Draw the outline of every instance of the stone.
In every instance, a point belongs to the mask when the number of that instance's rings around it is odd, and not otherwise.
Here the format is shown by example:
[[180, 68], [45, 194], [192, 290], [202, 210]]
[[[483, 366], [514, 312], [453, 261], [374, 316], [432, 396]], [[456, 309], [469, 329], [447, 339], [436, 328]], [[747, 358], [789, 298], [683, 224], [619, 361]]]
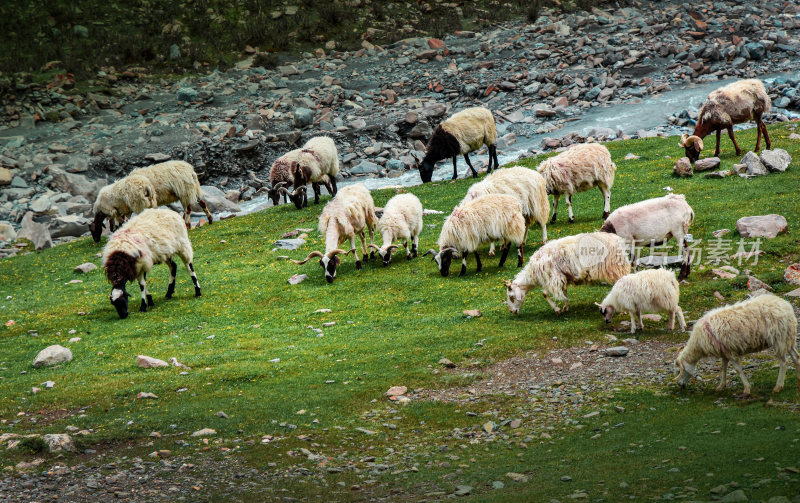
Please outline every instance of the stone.
[[794, 285], [800, 285], [800, 263], [794, 263], [787, 267], [784, 273], [784, 280], [788, 283]]
[[694, 171], [707, 171], [715, 169], [720, 166], [720, 158], [716, 157], [711, 157], [709, 158], [700, 159], [695, 162], [694, 167], [693, 166]]
[[516, 419], [512, 420], [510, 424], [509, 423], [510, 428], [515, 429], [519, 428], [521, 426], [522, 422], [520, 419]]
[[757, 237], [774, 238], [779, 234], [786, 231], [788, 225], [786, 220], [783, 216], [775, 214], [744, 217], [738, 220], [736, 224], [737, 231], [743, 238], [753, 238]]
[[89, 220], [79, 215], [72, 214], [72, 215], [59, 216], [50, 221], [48, 229], [52, 238], [67, 237], [79, 237], [88, 231]]
[[75, 447], [71, 436], [67, 434], [44, 434], [42, 439], [49, 452], [59, 452], [66, 451], [71, 452], [75, 450]]
[[788, 152], [782, 149], [777, 148], [770, 150], [764, 150], [760, 156], [760, 160], [767, 169], [772, 172], [784, 172], [790, 165], [792, 158]]
[[239, 205], [229, 200], [223, 191], [216, 187], [204, 185], [201, 188], [202, 195], [211, 213], [226, 212], [236, 213], [240, 211]]
[[508, 472], [504, 475], [508, 478], [516, 482], [525, 483], [527, 483], [529, 479], [526, 475], [520, 473], [512, 472]]
[[293, 113], [294, 119], [294, 123], [295, 127], [301, 128], [312, 124], [314, 119], [314, 111], [310, 110], [311, 109], [300, 107], [302, 108], [296, 108]]
[[291, 277], [287, 279], [287, 283], [291, 285], [296, 285], [307, 279], [307, 275], [305, 274], [296, 274]]
[[137, 355], [137, 363], [140, 368], [147, 368], [168, 367], [169, 365], [168, 363], [162, 360], [143, 355]]
[[477, 318], [482, 316], [482, 312], [479, 310], [464, 310], [463, 313], [466, 316]]
[[285, 77], [286, 76], [296, 75], [300, 73], [300, 72], [295, 66], [291, 65], [283, 65], [277, 67], [277, 70], [280, 75]]
[[744, 45], [748, 56], [749, 54], [749, 59], [758, 60], [762, 60], [766, 53], [766, 48], [761, 43], [757, 42], [752, 42]]
[[60, 345], [51, 345], [40, 351], [35, 358], [33, 362], [34, 368], [39, 368], [43, 366], [48, 366], [71, 361], [73, 356], [70, 350]]
[[4, 222], [0, 222], [0, 242], [11, 242], [15, 240], [17, 236], [17, 234], [15, 230], [11, 224]]
[[296, 238], [292, 239], [283, 239], [275, 241], [274, 245], [279, 248], [289, 250], [296, 250], [301, 246], [306, 243], [305, 239]]
[[466, 496], [470, 494], [472, 490], [472, 487], [467, 485], [460, 485], [456, 486], [456, 491], [454, 492], [455, 496]]
[[196, 431], [191, 434], [192, 437], [198, 437], [215, 435], [216, 433], [217, 432], [213, 429], [209, 428], [204, 428]]
[[396, 159], [391, 159], [387, 161], [385, 166], [387, 170], [392, 171], [400, 171], [405, 169], [405, 164], [403, 161]]
[[718, 171], [715, 171], [704, 174], [704, 178], [725, 178], [731, 175], [733, 171], [729, 170], [722, 170]]
[[0, 186], [10, 185], [14, 177], [13, 172], [9, 169], [4, 167], [0, 167]]
[[741, 160], [740, 164], [744, 164], [747, 166], [746, 171], [747, 175], [758, 176], [766, 175], [769, 173], [767, 169], [761, 161], [758, 155], [753, 152], [748, 152]]
[[438, 362], [439, 364], [444, 366], [448, 368], [455, 368], [456, 364], [446, 358], [441, 358]]
[[769, 291], [773, 291], [772, 287], [765, 283], [759, 279], [753, 276], [748, 276], [748, 280], [747, 284], [748, 290], [752, 292], [757, 291], [763, 289]]
[[676, 163], [673, 169], [673, 173], [678, 176], [683, 177], [689, 177], [693, 176], [693, 171], [691, 163], [688, 157], [681, 157]]
[[180, 59], [181, 58], [181, 54], [180, 47], [176, 44], [172, 44], [169, 49], [169, 58], [171, 61], [175, 61]]
[[390, 388], [383, 394], [388, 397], [397, 396], [399, 396], [404, 395], [407, 391], [407, 387], [405, 386], [394, 386]]
[[17, 235], [17, 239], [28, 239], [33, 243], [36, 250], [40, 250], [48, 248], [52, 246], [52, 240], [49, 232], [45, 225], [33, 221], [33, 212], [28, 212], [23, 219], [20, 230]]
[[380, 172], [381, 168], [379, 165], [372, 162], [366, 160], [362, 160], [359, 164], [348, 170], [352, 175], [372, 174], [376, 174]]
[[605, 352], [607, 356], [617, 357], [626, 356], [629, 350], [626, 346], [617, 346], [615, 347], [607, 348]]
[[199, 96], [198, 91], [190, 87], [183, 87], [178, 89], [177, 94], [177, 101], [184, 103], [190, 103], [198, 100]]
[[158, 399], [158, 396], [150, 392], [141, 392], [137, 394], [137, 398], [140, 399]]
[[74, 272], [87, 273], [93, 270], [97, 269], [97, 267], [94, 263], [86, 262], [84, 263], [79, 265], [74, 268]]
[[497, 427], [496, 423], [493, 422], [493, 421], [489, 421], [485, 423], [482, 426], [483, 431], [487, 433], [492, 433]]
[[425, 121], [421, 121], [416, 123], [414, 127], [409, 131], [408, 136], [412, 138], [429, 138], [432, 134], [433, 131], [430, 125]]
[[88, 38], [88, 28], [82, 25], [77, 25], [77, 24], [73, 26], [73, 30], [72, 30], [74, 35], [79, 38]]
[[747, 502], [748, 498], [742, 489], [738, 489], [731, 492], [722, 497], [719, 501], [722, 503], [736, 503]]

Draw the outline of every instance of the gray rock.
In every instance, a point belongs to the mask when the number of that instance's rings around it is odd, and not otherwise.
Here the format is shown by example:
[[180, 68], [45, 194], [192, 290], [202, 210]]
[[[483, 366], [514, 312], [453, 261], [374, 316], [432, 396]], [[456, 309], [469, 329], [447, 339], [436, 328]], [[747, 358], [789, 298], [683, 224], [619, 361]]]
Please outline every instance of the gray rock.
[[300, 108], [296, 108], [293, 113], [294, 117], [294, 125], [301, 128], [312, 124], [314, 119], [314, 111], [307, 108], [302, 107]]
[[470, 494], [472, 490], [472, 487], [467, 485], [460, 485], [456, 486], [456, 491], [454, 492], [455, 496], [466, 496]]
[[20, 176], [15, 176], [12, 180], [10, 186], [13, 188], [28, 188], [29, 186], [27, 182]]
[[99, 190], [108, 183], [105, 179], [100, 179], [91, 181], [84, 175], [74, 173], [70, 173], [58, 167], [51, 166], [49, 170], [53, 178], [50, 185], [60, 192], [66, 192], [73, 195], [79, 195], [83, 196], [89, 201], [94, 201]]
[[281, 249], [291, 250], [295, 250], [306, 243], [305, 239], [296, 238], [294, 239], [283, 239], [275, 241], [274, 244], [277, 247]]
[[75, 447], [71, 436], [67, 434], [46, 434], [41, 437], [49, 452], [59, 452], [66, 451], [71, 452], [75, 450]]
[[409, 137], [414, 138], [429, 138], [432, 134], [433, 131], [431, 127], [428, 123], [424, 121], [420, 121], [414, 126], [408, 134]]
[[617, 346], [615, 347], [607, 348], [605, 352], [607, 356], [617, 357], [626, 356], [629, 350], [626, 346]]
[[190, 103], [198, 100], [200, 94], [196, 90], [190, 87], [183, 87], [178, 89], [177, 94], [177, 101], [185, 103]]
[[37, 214], [46, 214], [56, 212], [58, 211], [54, 207], [52, 212], [51, 209], [53, 205], [48, 195], [43, 195], [33, 200], [29, 205], [29, 209]]
[[60, 345], [51, 345], [39, 352], [33, 362], [34, 368], [39, 368], [43, 366], [48, 366], [57, 364], [67, 362], [72, 360], [72, 354], [70, 350]]
[[350, 173], [354, 175], [371, 174], [378, 173], [382, 167], [374, 163], [366, 160], [362, 160], [359, 164], [349, 170]]
[[79, 237], [88, 231], [89, 220], [79, 215], [73, 215], [60, 216], [51, 220], [48, 227], [52, 238], [67, 237]]
[[87, 273], [98, 268], [97, 267], [94, 263], [89, 262], [85, 262], [85, 263], [79, 265], [74, 268], [74, 272], [78, 272], [86, 274]]
[[744, 45], [745, 50], [746, 49], [750, 59], [759, 60], [763, 59], [766, 53], [766, 48], [760, 43], [756, 42], [752, 42]]
[[733, 171], [729, 170], [722, 170], [718, 171], [714, 171], [709, 173], [704, 174], [704, 178], [726, 178], [726, 177], [731, 175]]
[[769, 173], [764, 165], [761, 161], [757, 154], [751, 151], [746, 154], [741, 160], [740, 164], [745, 164], [747, 167], [746, 172], [748, 175], [757, 176], [766, 175]]
[[287, 283], [291, 285], [296, 285], [307, 279], [307, 275], [305, 274], [296, 274], [288, 279], [287, 278]]
[[777, 148], [772, 150], [765, 150], [760, 154], [760, 159], [763, 164], [769, 171], [776, 172], [784, 172], [790, 165], [792, 158], [788, 152], [782, 149]]
[[681, 157], [676, 163], [673, 169], [673, 173], [678, 176], [683, 177], [689, 177], [693, 176], [693, 171], [691, 163], [688, 157]]
[[44, 224], [38, 223], [33, 221], [33, 212], [27, 212], [23, 219], [21, 228], [17, 236], [17, 239], [29, 239], [34, 245], [36, 250], [40, 250], [48, 248], [52, 246], [52, 240], [49, 232], [47, 228]]
[[742, 237], [747, 238], [753, 238], [757, 237], [772, 238], [776, 237], [780, 233], [786, 231], [788, 225], [786, 220], [783, 216], [775, 214], [744, 217], [738, 220], [736, 224], [737, 230]]
[[15, 240], [17, 236], [16, 232], [12, 225], [6, 222], [0, 222], [0, 242], [10, 242]]
[[231, 212], [235, 213], [240, 211], [239, 205], [227, 199], [225, 193], [217, 187], [203, 185], [201, 188], [202, 193], [211, 213], [227, 212]]
[[169, 58], [171, 61], [175, 61], [180, 59], [181, 58], [181, 54], [180, 47], [176, 44], [172, 44], [169, 49]]
[[720, 158], [716, 157], [711, 157], [709, 158], [700, 159], [695, 162], [694, 167], [693, 166], [694, 171], [706, 171], [716, 169], [720, 164]]
[[726, 495], [719, 500], [722, 503], [736, 503], [747, 502], [748, 498], [742, 489], [738, 489], [731, 492]]
[[395, 171], [404, 170], [406, 166], [404, 162], [400, 160], [396, 159], [391, 159], [386, 162], [386, 169], [390, 170], [391, 171]]
[[81, 38], [88, 38], [88, 28], [82, 25], [74, 25], [73, 28], [73, 33], [76, 37]]
[[137, 365], [141, 368], [148, 368], [167, 367], [170, 365], [168, 363], [162, 360], [151, 357], [144, 355], [137, 355]]

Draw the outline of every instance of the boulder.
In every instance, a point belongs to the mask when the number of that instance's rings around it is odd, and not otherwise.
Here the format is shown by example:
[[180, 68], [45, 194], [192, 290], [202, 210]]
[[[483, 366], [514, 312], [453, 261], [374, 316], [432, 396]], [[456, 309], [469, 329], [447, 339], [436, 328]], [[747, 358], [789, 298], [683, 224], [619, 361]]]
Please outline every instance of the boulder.
[[48, 366], [57, 364], [67, 362], [72, 360], [72, 354], [69, 349], [59, 345], [51, 345], [39, 352], [33, 361], [33, 365], [35, 368], [39, 368], [43, 366]]
[[12, 225], [6, 222], [0, 222], [0, 242], [10, 242], [15, 240], [17, 236], [16, 232]]
[[420, 121], [409, 131], [408, 136], [412, 138], [429, 138], [432, 134], [433, 131], [431, 127], [428, 123], [424, 121]]
[[203, 185], [201, 187], [201, 191], [211, 213], [228, 212], [236, 213], [240, 211], [239, 205], [226, 198], [226, 194], [220, 189], [216, 187]]
[[95, 201], [98, 190], [107, 184], [107, 179], [100, 179], [91, 181], [84, 175], [74, 173], [70, 173], [59, 167], [51, 166], [49, 171], [53, 178], [50, 185], [60, 192], [66, 192], [73, 195], [79, 195], [83, 196], [89, 201]]
[[28, 212], [23, 218], [21, 228], [17, 235], [17, 239], [28, 239], [33, 243], [36, 250], [40, 250], [48, 248], [52, 246], [52, 240], [49, 231], [45, 225], [34, 221], [32, 212]]
[[767, 169], [756, 154], [752, 151], [745, 154], [740, 163], [747, 165], [746, 172], [748, 175], [757, 176], [766, 175], [769, 173]]
[[283, 239], [275, 241], [274, 244], [277, 248], [289, 250], [296, 250], [301, 246], [306, 243], [305, 239], [296, 238], [292, 239]]
[[300, 108], [296, 108], [293, 113], [294, 119], [294, 123], [295, 127], [301, 128], [312, 124], [314, 119], [314, 111], [307, 108], [302, 107]]
[[0, 167], [0, 186], [10, 185], [14, 177], [10, 169], [2, 167]]
[[772, 172], [784, 172], [789, 166], [792, 159], [790, 154], [785, 150], [776, 148], [772, 150], [764, 150], [760, 156], [760, 160], [767, 169]]
[[378, 173], [382, 167], [374, 163], [366, 160], [362, 160], [359, 164], [349, 170], [350, 173], [354, 175], [371, 174]]
[[49, 452], [57, 452], [66, 451], [71, 452], [75, 450], [75, 447], [71, 436], [67, 434], [44, 434], [42, 439]]
[[673, 173], [678, 176], [683, 177], [689, 177], [693, 176], [693, 171], [691, 163], [688, 157], [681, 157], [676, 163], [673, 169]]
[[386, 169], [390, 171], [397, 171], [404, 170], [406, 166], [402, 160], [395, 159], [391, 159], [386, 162]]
[[139, 367], [143, 368], [147, 368], [168, 367], [169, 365], [168, 363], [162, 360], [154, 358], [144, 355], [137, 355], [137, 363]]
[[65, 236], [77, 237], [81, 236], [88, 231], [89, 220], [81, 216], [72, 214], [74, 215], [59, 216], [49, 222], [49, 230], [52, 238], [67, 237]]
[[736, 226], [737, 230], [742, 237], [747, 238], [754, 238], [758, 237], [773, 238], [779, 234], [786, 231], [788, 225], [786, 220], [783, 216], [775, 214], [744, 217], [737, 221]]
[[183, 87], [178, 89], [177, 94], [177, 101], [185, 103], [190, 103], [198, 100], [200, 94], [196, 90], [190, 87]]
[[784, 275], [784, 280], [788, 283], [794, 285], [800, 285], [800, 263], [793, 263], [785, 270]]
[[625, 356], [628, 354], [629, 350], [626, 346], [617, 346], [606, 349], [605, 353], [607, 356], [618, 357]]
[[709, 158], [700, 159], [695, 162], [694, 167], [693, 166], [694, 171], [707, 171], [715, 169], [720, 166], [720, 158], [716, 157], [711, 157]]

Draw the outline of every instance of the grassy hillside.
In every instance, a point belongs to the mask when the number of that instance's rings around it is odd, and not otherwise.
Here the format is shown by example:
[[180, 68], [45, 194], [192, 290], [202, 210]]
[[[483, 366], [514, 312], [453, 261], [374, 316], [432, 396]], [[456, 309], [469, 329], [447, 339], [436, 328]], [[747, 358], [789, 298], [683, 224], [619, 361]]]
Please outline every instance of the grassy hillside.
[[[136, 312], [138, 289], [130, 284], [132, 314], [120, 321], [108, 300], [109, 288], [100, 268], [83, 276], [72, 269], [87, 260], [99, 265], [99, 247], [90, 238], [0, 262], [0, 432], [62, 432], [67, 424], [94, 431], [79, 440], [82, 447], [113, 453], [124, 446], [146, 454], [150, 432], [174, 433], [188, 443], [180, 448], [172, 437], [161, 444], [189, 455], [204, 445], [187, 434], [204, 427], [215, 428], [223, 446], [232, 446], [232, 439], [255, 439], [254, 447], [236, 443], [241, 460], [263, 468], [270, 461], [282, 467], [304, 462], [284, 455], [287, 450], [309, 445], [301, 437], [308, 434], [334, 460], [388, 455], [389, 447], [403, 452], [398, 468], [425, 467], [418, 472], [376, 475], [375, 496], [397, 489], [419, 493], [453, 490], [454, 484], [468, 484], [487, 501], [562, 496], [580, 488], [613, 500], [630, 494], [641, 498], [675, 493], [674, 485], [707, 489], [751, 474], [753, 482], [797, 461], [800, 447], [794, 369], [787, 374], [787, 388], [771, 402], [789, 404], [765, 409], [777, 372], [774, 368], [754, 375], [753, 401], [735, 400], [742, 387], [737, 377], [725, 393], [714, 393], [715, 382], [693, 382], [688, 391], [662, 385], [618, 389], [612, 396], [596, 397], [604, 409], [614, 404], [628, 410], [623, 417], [574, 418], [586, 427], [578, 429], [563, 418], [532, 420], [503, 441], [473, 444], [452, 439], [452, 430], [533, 411], [526, 398], [496, 395], [471, 406], [481, 417], [469, 416], [457, 405], [415, 400], [404, 407], [387, 406], [383, 393], [394, 384], [435, 390], [475, 382], [482, 374], [439, 371], [442, 356], [474, 371], [524, 351], [583, 346], [588, 339], [602, 345], [609, 330], [591, 302], [602, 300], [609, 287], [601, 285], [570, 287], [571, 311], [557, 317], [538, 293], [532, 292], [518, 317], [508, 314], [502, 281], [517, 273], [512, 260], [501, 270], [483, 249], [484, 270], [477, 274], [471, 257], [467, 275], [442, 278], [429, 259], [407, 261], [398, 255], [387, 269], [375, 261], [356, 272], [352, 255], [344, 258], [335, 284], [327, 285], [315, 260], [301, 267], [276, 257], [287, 254], [297, 259], [324, 245], [315, 227], [322, 205], [299, 211], [290, 205], [192, 230], [196, 270], [205, 295], [196, 299], [186, 270], [179, 270], [175, 298], [164, 301], [169, 269], [159, 265], [147, 278], [157, 306], [147, 313]], [[665, 194], [666, 185], [685, 195], [695, 211], [694, 239], [711, 240], [713, 230], [734, 227], [741, 216], [780, 213], [789, 220], [789, 232], [760, 244], [765, 253], [757, 264], [741, 265], [783, 294], [792, 288], [781, 279], [785, 266], [797, 260], [800, 174], [796, 160], [788, 172], [755, 179], [676, 179], [670, 173], [678, 150], [674, 137], [608, 143], [618, 167], [611, 207]], [[731, 302], [746, 297], [746, 276], [716, 280], [709, 267], [695, 268], [682, 290], [681, 304], [689, 321], [721, 303], [712, 293], [718, 291]], [[468, 179], [409, 188], [428, 207], [445, 213], [426, 217], [420, 249], [434, 247], [442, 221], [473, 181]], [[603, 202], [598, 190], [575, 196], [576, 224], [567, 225], [565, 207], [547, 233], [551, 239], [599, 228]], [[337, 481], [355, 482], [355, 473], [326, 474], [332, 487], [281, 480], [295, 496], [327, 492], [338, 500], [356, 497], [346, 488], [331, 489]], [[52, 343], [70, 347], [74, 361], [50, 368], [33, 369], [31, 363], [37, 352]], [[313, 229], [307, 244], [295, 252], [273, 251], [273, 241], [295, 228]], [[176, 368], [143, 370], [135, 364], [139, 353], [167, 360], [173, 356], [193, 369], [184, 376]], [[799, 490], [795, 474], [747, 490], [761, 496]], [[772, 142], [800, 160], [800, 143], [786, 139], [794, 125], [770, 127]], [[682, 342], [687, 334], [666, 334], [665, 323], [649, 323], [638, 338]], [[491, 482], [507, 472], [528, 472], [532, 484], [506, 482], [504, 491], [493, 491]], [[522, 437], [552, 425], [552, 440], [531, 439], [519, 448]], [[29, 455], [0, 449], [0, 465], [10, 465]], [[723, 139], [723, 168], [739, 161]], [[755, 130], [738, 133], [740, 145], [753, 147]], [[538, 247], [539, 229], [530, 230], [527, 257]], [[374, 191], [376, 205], [382, 206], [395, 191]], [[294, 287], [284, 281], [297, 272], [310, 277]], [[259, 446], [261, 435], [284, 437], [280, 443]], [[484, 317], [471, 319], [461, 314], [463, 309], [480, 309]], [[48, 379], [56, 382], [53, 389], [30, 393]], [[139, 392], [156, 393], [158, 400], [136, 399]], [[356, 427], [378, 432], [373, 436], [356, 431]], [[569, 486], [559, 480], [563, 474], [573, 478]], [[594, 427], [606, 432], [594, 440]], [[448, 460], [454, 448], [460, 461]], [[733, 250], [740, 236], [732, 232]], [[763, 456], [765, 463], [745, 462]], [[623, 160], [629, 152], [641, 158]], [[522, 162], [535, 167], [537, 158]]]

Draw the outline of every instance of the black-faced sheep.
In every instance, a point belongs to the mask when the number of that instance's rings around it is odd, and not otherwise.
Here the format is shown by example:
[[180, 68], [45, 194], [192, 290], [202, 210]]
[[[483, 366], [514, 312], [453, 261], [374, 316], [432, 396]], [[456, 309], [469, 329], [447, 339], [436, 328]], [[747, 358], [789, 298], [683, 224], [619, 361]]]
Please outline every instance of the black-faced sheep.
[[478, 252], [479, 245], [500, 240], [503, 244], [499, 268], [504, 265], [512, 243], [518, 247], [518, 267], [522, 267], [523, 259], [524, 236], [527, 230], [521, 207], [516, 197], [502, 194], [490, 194], [464, 203], [456, 207], [444, 223], [438, 240], [439, 252], [429, 249], [424, 255], [432, 254], [442, 276], [448, 276], [453, 256], [460, 255], [462, 259], [462, 265], [459, 277], [466, 273], [466, 260], [469, 253], [474, 253], [478, 273], [483, 269]]
[[634, 316], [638, 317], [638, 328], [643, 329], [642, 313], [670, 312], [668, 328], [671, 332], [674, 328], [675, 314], [683, 331], [686, 326], [682, 310], [678, 304], [680, 292], [678, 283], [673, 272], [665, 269], [650, 269], [627, 275], [616, 281], [611, 290], [601, 303], [597, 304], [606, 322], [611, 323], [614, 313], [624, 311], [630, 314], [631, 334], [635, 333], [637, 322]]
[[199, 205], [207, 216], [209, 224], [213, 223], [213, 218], [203, 198], [199, 181], [196, 173], [192, 165], [183, 161], [169, 161], [146, 167], [134, 169], [130, 175], [140, 175], [149, 179], [155, 189], [157, 202], [159, 206], [178, 201], [185, 210], [184, 219], [188, 229], [190, 225], [191, 205]]
[[610, 190], [614, 181], [616, 166], [612, 161], [609, 151], [605, 146], [595, 143], [574, 145], [565, 151], [540, 163], [537, 169], [545, 180], [548, 194], [553, 194], [554, 199], [551, 223], [555, 223], [557, 215], [557, 209], [560, 196], [564, 194], [568, 206], [569, 218], [570, 223], [574, 222], [574, 218], [571, 199], [575, 193], [586, 191], [594, 187], [598, 187], [603, 195], [604, 201], [603, 219], [610, 214]]
[[270, 169], [270, 185], [268, 189], [268, 194], [274, 205], [279, 205], [281, 195], [283, 195], [284, 203], [288, 203], [287, 198], [291, 200], [299, 210], [302, 207], [306, 189], [304, 185], [300, 190], [290, 191], [289, 189], [294, 187], [294, 180], [293, 171], [299, 164], [297, 160], [299, 149], [293, 150], [275, 160]]
[[[567, 284], [577, 284], [603, 281], [612, 284], [630, 272], [631, 268], [624, 240], [616, 235], [602, 232], [595, 232], [569, 236], [548, 242], [533, 254], [525, 268], [517, 274], [513, 281], [504, 281], [507, 288], [507, 304], [511, 313], [518, 314], [529, 290], [538, 285], [542, 287], [544, 297], [557, 314], [567, 311], [569, 307], [569, 301], [566, 290]], [[554, 301], [565, 301], [564, 308], [559, 308]]]
[[694, 219], [694, 213], [683, 194], [669, 194], [662, 197], [645, 200], [618, 208], [608, 217], [600, 230], [618, 235], [633, 245], [662, 244], [674, 237], [682, 249], [684, 259], [678, 280], [686, 278], [690, 272], [690, 257], [688, 251], [688, 245], [685, 238]]
[[109, 219], [110, 228], [112, 232], [133, 213], [141, 213], [144, 209], [157, 207], [156, 195], [153, 186], [147, 178], [133, 174], [104, 187], [99, 191], [93, 208], [94, 218], [89, 227], [92, 236], [95, 242], [100, 242], [105, 218]]
[[741, 155], [741, 150], [735, 140], [733, 129], [733, 125], [753, 121], [757, 123], [757, 138], [755, 151], [760, 150], [761, 134], [765, 138], [767, 149], [771, 149], [771, 143], [766, 126], [762, 119], [763, 114], [768, 113], [771, 105], [771, 101], [762, 81], [755, 79], [749, 79], [734, 82], [712, 92], [699, 110], [697, 124], [692, 135], [682, 135], [681, 144], [685, 149], [685, 153], [692, 163], [698, 160], [703, 147], [702, 139], [712, 132], [716, 132], [716, 147], [714, 156], [720, 156], [720, 135], [722, 129], [726, 129], [730, 138], [734, 145], [737, 155]]
[[744, 396], [750, 395], [750, 387], [739, 361], [740, 356], [771, 348], [780, 364], [777, 382], [772, 392], [776, 393], [782, 390], [784, 383], [787, 355], [792, 359], [798, 374], [798, 390], [800, 390], [800, 357], [796, 345], [798, 320], [790, 303], [771, 294], [763, 294], [735, 304], [714, 309], [708, 312], [696, 322], [687, 343], [677, 356], [675, 361], [678, 374], [676, 380], [683, 388], [695, 374], [697, 362], [706, 357], [717, 357], [722, 359], [721, 378], [717, 391], [722, 391], [726, 385], [728, 361], [737, 370], [744, 386]]
[[[386, 204], [378, 224], [379, 231], [382, 235], [383, 243], [381, 247], [372, 244], [368, 246], [376, 249], [381, 257], [384, 266], [388, 266], [391, 261], [391, 252], [399, 246], [392, 244], [396, 241], [402, 241], [407, 253], [406, 258], [410, 259], [417, 256], [419, 236], [423, 225], [423, 208], [419, 199], [413, 194], [404, 193], [392, 197]], [[411, 250], [407, 244], [411, 240]]]
[[[374, 230], [378, 220], [375, 211], [374, 203], [371, 195], [363, 184], [355, 184], [344, 188], [326, 205], [319, 218], [318, 230], [325, 237], [326, 252], [313, 251], [302, 261], [291, 260], [296, 264], [304, 264], [313, 257], [320, 257], [319, 265], [324, 269], [326, 281], [331, 284], [335, 279], [340, 259], [337, 255], [353, 252], [356, 257], [356, 267], [359, 271], [362, 267], [361, 259], [357, 256], [355, 237], [359, 235], [362, 243], [363, 257], [367, 258], [367, 247], [364, 231], [368, 230], [370, 234], [370, 242], [374, 244]], [[338, 247], [349, 238], [351, 243], [351, 248], [348, 252]]]
[[152, 296], [146, 289], [146, 275], [155, 264], [166, 263], [170, 266], [170, 280], [166, 294], [167, 300], [174, 294], [177, 266], [172, 257], [176, 255], [181, 258], [192, 278], [195, 289], [195, 296], [201, 296], [201, 290], [193, 266], [193, 251], [183, 219], [175, 211], [164, 209], [147, 209], [131, 219], [111, 236], [103, 251], [103, 262], [106, 275], [112, 286], [110, 300], [116, 309], [119, 317], [123, 319], [128, 316], [128, 301], [129, 295], [126, 290], [127, 282], [137, 280], [140, 286], [142, 298], [140, 311], [145, 312], [148, 306], [154, 306]]
[[457, 179], [457, 155], [463, 155], [466, 162], [473, 174], [473, 178], [478, 176], [469, 159], [468, 153], [478, 149], [484, 145], [488, 146], [489, 158], [488, 171], [492, 172], [493, 164], [495, 168], [499, 167], [495, 143], [497, 138], [497, 134], [494, 117], [488, 109], [481, 107], [474, 107], [455, 114], [440, 124], [435, 128], [426, 148], [426, 153], [419, 168], [421, 178], [424, 183], [430, 182], [436, 162], [444, 159], [453, 158], [453, 179]]
[[336, 177], [339, 172], [339, 164], [338, 153], [334, 142], [330, 137], [321, 136], [309, 139], [299, 151], [292, 173], [295, 192], [302, 189], [303, 199], [303, 207], [307, 206], [307, 195], [304, 187], [310, 182], [315, 195], [314, 203], [319, 204], [320, 188], [320, 183], [324, 184], [329, 193], [334, 197], [337, 192]]

